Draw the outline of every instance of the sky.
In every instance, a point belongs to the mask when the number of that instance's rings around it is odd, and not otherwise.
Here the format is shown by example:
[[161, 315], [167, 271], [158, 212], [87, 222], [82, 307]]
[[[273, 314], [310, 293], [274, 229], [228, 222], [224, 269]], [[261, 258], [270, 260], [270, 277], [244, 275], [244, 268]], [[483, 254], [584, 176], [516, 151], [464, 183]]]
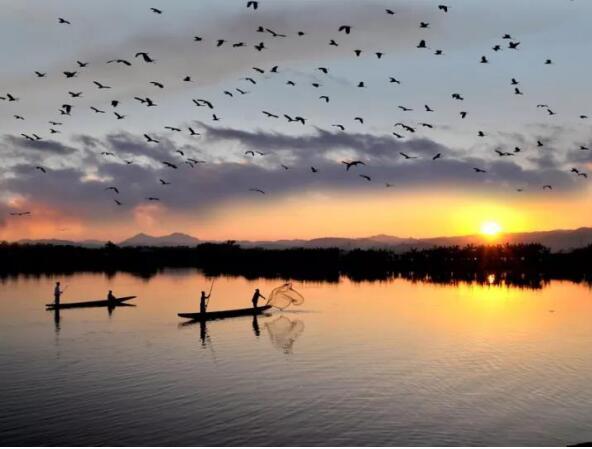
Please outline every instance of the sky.
[[[143, 1], [1, 0], [0, 35], [3, 62], [0, 69], [0, 217], [0, 239], [44, 238], [121, 240], [140, 231], [157, 235], [181, 231], [203, 239], [282, 239], [332, 236], [355, 237], [385, 234], [407, 237], [428, 237], [477, 233], [484, 222], [497, 222], [505, 232], [575, 228], [592, 224], [592, 141], [592, 92], [589, 88], [591, 34], [588, 24], [592, 3], [584, 0], [410, 1], [260, 0], [255, 10], [242, 0]], [[343, 161], [363, 161], [347, 170]], [[64, 103], [72, 107], [69, 116], [61, 113]], [[154, 62], [134, 56], [145, 51]], [[151, 108], [134, 97], [155, 102]], [[343, 25], [351, 26], [350, 34], [338, 29]], [[508, 48], [509, 42], [520, 42], [516, 50]], [[77, 72], [74, 78], [66, 78], [64, 71]], [[303, 117], [305, 124], [285, 118]], [[416, 48], [422, 39], [428, 48]], [[437, 7], [445, 2], [448, 13]]]

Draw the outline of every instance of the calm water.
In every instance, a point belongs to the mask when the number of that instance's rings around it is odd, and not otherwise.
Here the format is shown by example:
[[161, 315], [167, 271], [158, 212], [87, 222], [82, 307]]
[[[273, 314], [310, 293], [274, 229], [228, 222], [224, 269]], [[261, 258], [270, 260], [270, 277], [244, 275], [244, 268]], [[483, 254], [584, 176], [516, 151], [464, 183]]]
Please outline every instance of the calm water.
[[[307, 300], [300, 308], [258, 318], [237, 318], [200, 325], [180, 326], [176, 312], [197, 310], [197, 293], [211, 282], [194, 271], [168, 271], [147, 281], [123, 273], [111, 278], [95, 274], [82, 274], [60, 279], [68, 286], [63, 301], [102, 297], [110, 287], [119, 295], [138, 294], [137, 307], [116, 308], [110, 317], [106, 309], [66, 310], [57, 318], [42, 306], [51, 296], [53, 278], [21, 278], [0, 283], [0, 442], [4, 445], [542, 445], [562, 445], [592, 440], [592, 291], [583, 285], [555, 282], [540, 291], [477, 285], [440, 286], [399, 280], [387, 282], [294, 283]], [[217, 278], [209, 309], [247, 307], [255, 286], [265, 294], [281, 281]]]

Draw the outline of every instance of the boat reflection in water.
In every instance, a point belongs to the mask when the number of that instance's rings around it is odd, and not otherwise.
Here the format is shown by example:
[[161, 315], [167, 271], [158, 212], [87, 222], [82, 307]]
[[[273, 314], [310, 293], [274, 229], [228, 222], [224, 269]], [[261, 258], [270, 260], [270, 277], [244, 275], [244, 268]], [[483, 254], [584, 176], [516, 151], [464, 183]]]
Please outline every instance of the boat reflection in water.
[[[279, 316], [269, 321], [264, 322], [260, 324], [258, 315], [253, 315], [251, 323], [252, 330], [256, 338], [261, 337], [261, 324], [267, 330], [273, 347], [279, 350], [285, 354], [292, 354], [294, 343], [304, 330], [304, 325], [303, 321], [299, 319], [293, 320], [284, 315]], [[180, 323], [178, 327], [183, 328], [194, 325], [199, 325], [201, 347], [204, 349], [212, 346], [212, 338], [208, 331], [208, 321], [189, 321], [191, 322]], [[272, 318], [272, 314], [265, 314], [262, 316]]]

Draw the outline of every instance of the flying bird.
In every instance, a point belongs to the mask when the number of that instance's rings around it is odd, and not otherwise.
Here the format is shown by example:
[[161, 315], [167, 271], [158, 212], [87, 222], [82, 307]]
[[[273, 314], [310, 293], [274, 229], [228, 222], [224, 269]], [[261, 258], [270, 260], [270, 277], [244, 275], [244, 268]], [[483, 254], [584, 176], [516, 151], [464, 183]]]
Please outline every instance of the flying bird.
[[110, 86], [104, 85], [101, 83], [97, 81], [93, 81], [94, 84], [100, 89], [109, 89], [112, 87]]
[[343, 161], [342, 160], [342, 164], [345, 164], [346, 168], [346, 171], [349, 171], [350, 168], [359, 165], [366, 165], [363, 161], [357, 160], [353, 161], [349, 161], [351, 162]]
[[147, 52], [139, 52], [135, 54], [135, 57], [142, 57], [143, 61], [147, 63], [154, 63], [155, 61], [155, 60], [151, 58]]

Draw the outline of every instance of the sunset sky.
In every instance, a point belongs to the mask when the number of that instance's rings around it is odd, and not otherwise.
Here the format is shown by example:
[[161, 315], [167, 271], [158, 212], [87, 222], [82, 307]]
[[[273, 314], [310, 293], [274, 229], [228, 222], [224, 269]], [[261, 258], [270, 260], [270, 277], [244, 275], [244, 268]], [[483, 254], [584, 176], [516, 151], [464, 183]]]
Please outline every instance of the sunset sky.
[[[260, 0], [258, 10], [246, 9], [246, 1], [220, 0], [83, 2], [72, 0], [1, 0], [0, 35], [3, 62], [0, 71], [0, 98], [12, 94], [18, 101], [0, 100], [0, 239], [42, 238], [119, 240], [139, 232], [154, 234], [185, 232], [203, 239], [270, 239], [332, 236], [357, 237], [379, 234], [421, 237], [478, 233], [484, 222], [495, 222], [506, 232], [573, 228], [592, 225], [592, 103], [589, 19], [592, 15], [592, 3], [585, 0], [407, 1]], [[158, 106], [148, 108], [133, 97], [151, 98]], [[156, 62], [147, 63], [133, 55], [146, 51]], [[284, 115], [305, 117], [306, 125], [286, 120]], [[197, 107], [191, 99], [206, 99], [214, 105]], [[347, 171], [341, 161], [364, 161]], [[72, 105], [71, 116], [59, 114], [63, 104]], [[184, 162], [189, 158], [206, 162], [191, 167]], [[77, 71], [77, 77], [65, 79], [63, 71]], [[340, 25], [351, 25], [351, 34], [338, 31]], [[125, 58], [132, 66], [106, 61]], [[415, 129], [414, 133], [394, 124], [400, 122]], [[286, 36], [257, 31], [260, 26]], [[509, 42], [521, 42], [516, 50], [507, 48]], [[442, 2], [450, 6], [447, 13], [437, 8]], [[99, 90], [93, 80], [111, 87]], [[416, 48], [422, 38], [429, 48]], [[21, 135], [42, 137], [32, 142]], [[501, 158], [495, 150], [513, 154]], [[147, 142], [144, 133], [160, 142]], [[77, 99], [67, 92], [83, 92]], [[190, 136], [189, 126], [201, 135]], [[57, 23], [60, 16], [72, 24]], [[261, 52], [253, 46], [265, 42]], [[280, 117], [267, 117], [262, 110]]]

